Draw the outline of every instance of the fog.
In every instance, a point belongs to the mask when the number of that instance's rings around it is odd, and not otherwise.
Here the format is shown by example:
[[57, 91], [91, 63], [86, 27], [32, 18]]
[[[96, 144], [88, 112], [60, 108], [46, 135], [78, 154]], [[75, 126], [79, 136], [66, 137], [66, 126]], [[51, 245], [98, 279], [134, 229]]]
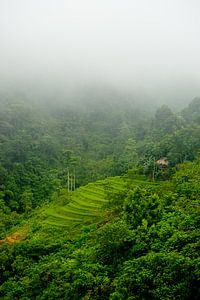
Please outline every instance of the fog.
[[140, 97], [154, 102], [184, 103], [200, 95], [200, 61], [199, 57], [200, 49], [200, 1], [194, 0], [104, 0], [0, 0], [0, 91], [20, 89], [26, 93], [47, 94], [53, 97], [64, 94], [70, 91], [76, 93], [97, 87], [103, 91], [104, 88], [118, 91], [122, 94], [131, 94], [135, 98]]

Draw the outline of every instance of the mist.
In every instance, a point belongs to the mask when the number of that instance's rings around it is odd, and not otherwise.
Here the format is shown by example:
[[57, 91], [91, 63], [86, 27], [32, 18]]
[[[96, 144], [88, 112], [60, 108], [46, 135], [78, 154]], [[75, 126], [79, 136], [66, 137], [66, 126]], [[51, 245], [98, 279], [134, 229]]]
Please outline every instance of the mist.
[[0, 91], [19, 90], [27, 95], [32, 95], [43, 98], [71, 98], [65, 96], [87, 94], [89, 89], [108, 90], [118, 92], [122, 95], [132, 95], [133, 99], [143, 99], [152, 103], [166, 103], [182, 105], [188, 102], [195, 97], [200, 95], [200, 62], [199, 58], [200, 48], [200, 21], [199, 17], [200, 3], [196, 0], [171, 0], [167, 1], [159, 0], [142, 0], [138, 1], [130, 0], [87, 0], [83, 1], [77, 0], [70, 1], [58, 0], [0, 0]]

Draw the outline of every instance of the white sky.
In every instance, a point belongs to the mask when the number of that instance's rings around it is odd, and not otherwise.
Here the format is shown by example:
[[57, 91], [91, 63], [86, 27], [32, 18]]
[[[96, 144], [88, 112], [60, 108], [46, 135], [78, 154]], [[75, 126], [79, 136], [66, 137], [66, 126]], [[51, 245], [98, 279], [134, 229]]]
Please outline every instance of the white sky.
[[194, 0], [81, 0], [0, 0], [0, 78], [2, 82], [7, 80], [11, 81], [22, 80], [25, 84], [27, 79], [46, 84], [58, 81], [64, 83], [71, 82], [77, 85], [81, 82], [89, 83], [101, 82], [134, 91], [139, 90], [154, 98], [164, 94], [170, 98], [175, 98], [200, 96], [200, 1]]

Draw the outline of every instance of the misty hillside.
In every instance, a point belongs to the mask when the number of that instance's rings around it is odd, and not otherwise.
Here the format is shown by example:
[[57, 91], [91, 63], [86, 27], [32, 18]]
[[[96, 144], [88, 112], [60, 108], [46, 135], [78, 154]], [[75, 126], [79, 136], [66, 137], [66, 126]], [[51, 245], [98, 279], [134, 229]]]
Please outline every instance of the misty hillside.
[[99, 105], [90, 105], [88, 110], [80, 106], [64, 104], [60, 106], [53, 104], [45, 109], [44, 103], [40, 104], [22, 100], [2, 98], [0, 116], [0, 239], [1, 274], [0, 279], [0, 298], [5, 299], [127, 299], [199, 299], [198, 280], [199, 273], [198, 248], [199, 232], [198, 228], [199, 202], [199, 170], [200, 128], [199, 117], [200, 99], [196, 98], [186, 107], [178, 112], [173, 112], [166, 104], [149, 112], [136, 102], [131, 104], [113, 101]]
[[0, 300], [200, 300], [200, 295], [200, 217], [200, 56], [200, 2], [196, 0], [141, 1], [125, 0], [72, 0], [0, 0]]
[[[18, 206], [21, 195], [28, 189], [39, 202], [46, 198], [60, 185], [66, 185], [66, 170], [75, 168], [77, 175], [77, 186], [87, 183], [94, 180], [106, 178], [108, 176], [116, 176], [125, 174], [127, 170], [141, 166], [141, 172], [149, 176], [149, 170], [153, 161], [166, 156], [169, 161], [169, 169], [162, 174], [163, 170], [158, 170], [157, 177], [168, 176], [176, 164], [195, 159], [199, 149], [199, 121], [196, 116], [199, 100], [195, 99], [189, 106], [179, 113], [173, 113], [167, 105], [159, 108], [152, 115], [135, 105], [130, 106], [125, 103], [120, 106], [102, 104], [100, 106], [87, 111], [79, 109], [73, 109], [63, 106], [63, 109], [54, 107], [45, 111], [25, 102], [10, 101], [2, 104], [0, 128], [1, 154], [1, 174], [7, 174], [6, 178], [2, 177], [4, 190], [9, 190], [11, 185], [15, 204]], [[16, 179], [15, 175], [21, 177]], [[17, 206], [17, 210], [22, 210]], [[39, 184], [41, 188], [37, 189]]]

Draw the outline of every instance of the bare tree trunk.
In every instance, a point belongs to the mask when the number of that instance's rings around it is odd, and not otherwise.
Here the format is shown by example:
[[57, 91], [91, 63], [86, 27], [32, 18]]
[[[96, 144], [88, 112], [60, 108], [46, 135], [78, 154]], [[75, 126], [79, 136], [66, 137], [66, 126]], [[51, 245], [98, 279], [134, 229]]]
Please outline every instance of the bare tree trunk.
[[153, 167], [152, 180], [155, 181], [155, 166], [156, 166], [155, 162], [155, 158], [154, 157], [153, 163]]
[[75, 169], [74, 171], [74, 191], [76, 187], [76, 180]]
[[70, 189], [72, 192], [73, 188], [73, 175], [71, 173], [70, 180]]
[[67, 181], [68, 191], [69, 193], [70, 187], [70, 181], [69, 168], [68, 170], [68, 174]]

